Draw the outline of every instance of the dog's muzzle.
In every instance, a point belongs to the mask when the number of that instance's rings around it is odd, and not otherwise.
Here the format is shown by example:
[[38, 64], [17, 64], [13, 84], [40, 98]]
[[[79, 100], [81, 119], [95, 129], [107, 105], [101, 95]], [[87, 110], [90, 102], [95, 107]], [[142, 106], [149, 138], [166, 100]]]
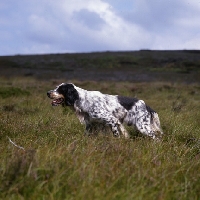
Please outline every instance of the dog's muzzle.
[[55, 94], [55, 91], [53, 90], [51, 90], [47, 92], [47, 96], [51, 99], [53, 99], [52, 103], [51, 101], [52, 106], [57, 106], [63, 103], [64, 103], [64, 99], [63, 95]]

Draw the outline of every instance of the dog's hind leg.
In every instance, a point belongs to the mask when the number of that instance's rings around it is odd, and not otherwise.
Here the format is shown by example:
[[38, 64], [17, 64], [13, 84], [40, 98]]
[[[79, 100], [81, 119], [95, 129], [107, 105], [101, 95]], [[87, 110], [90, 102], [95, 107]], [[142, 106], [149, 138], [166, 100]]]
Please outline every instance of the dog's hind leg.
[[157, 113], [154, 113], [152, 117], [152, 119], [150, 115], [151, 114], [141, 116], [141, 117], [136, 120], [136, 124], [135, 125], [139, 132], [141, 132], [141, 133], [150, 137], [154, 139], [159, 139], [159, 136], [163, 134], [163, 133], [160, 127], [160, 123]]
[[113, 136], [118, 137], [120, 137], [120, 133], [119, 128], [120, 124], [121, 124], [118, 119], [112, 116], [106, 116], [106, 118], [104, 118], [105, 123], [110, 126], [111, 130], [113, 134]]
[[129, 134], [128, 133], [124, 127], [118, 119], [113, 117], [111, 117], [108, 119], [110, 120], [105, 123], [107, 124], [111, 127], [111, 131], [112, 131], [114, 136], [116, 137], [120, 137], [120, 131], [124, 136], [125, 138], [129, 138]]
[[151, 120], [151, 115], [149, 114], [146, 115], [145, 113], [142, 117], [141, 115], [138, 119], [137, 117], [136, 121], [135, 126], [137, 130], [141, 133], [150, 137], [154, 139], [156, 138], [156, 133], [154, 129], [152, 129]]
[[136, 127], [139, 132], [154, 139], [156, 138], [156, 135], [154, 131], [152, 129], [151, 131], [151, 127], [147, 125], [141, 125], [141, 126], [137, 124], [136, 123]]
[[152, 117], [152, 122], [151, 127], [157, 134], [158, 135], [159, 133], [159, 136], [162, 136], [163, 134], [162, 128], [161, 127], [159, 118], [157, 113], [154, 113]]
[[124, 136], [124, 137], [128, 139], [129, 138], [129, 134], [125, 128], [121, 123], [119, 126], [119, 128], [121, 132]]

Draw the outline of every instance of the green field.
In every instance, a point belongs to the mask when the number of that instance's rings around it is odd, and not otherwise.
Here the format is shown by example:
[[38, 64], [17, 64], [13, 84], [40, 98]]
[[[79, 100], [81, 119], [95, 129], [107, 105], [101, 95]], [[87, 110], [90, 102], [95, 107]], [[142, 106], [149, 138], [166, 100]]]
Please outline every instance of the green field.
[[[200, 87], [195, 85], [172, 85], [165, 83], [153, 83], [149, 84], [141, 83], [134, 83], [78, 82], [78, 85], [87, 89], [95, 88], [102, 91], [115, 94], [119, 93], [124, 95], [141, 97], [159, 113], [165, 136], [159, 143], [143, 137], [133, 130], [129, 130], [132, 136], [130, 140], [113, 138], [112, 135], [105, 135], [100, 132], [98, 136], [90, 137], [83, 136], [84, 127], [80, 125], [74, 114], [70, 110], [60, 107], [52, 108], [49, 100], [46, 96], [46, 91], [54, 87], [53, 82], [39, 81], [32, 79], [19, 79], [9, 80], [1, 79], [0, 97], [1, 107], [0, 125], [1, 131], [0, 136], [1, 162], [0, 167], [1, 173], [0, 198], [5, 199], [120, 199], [198, 199], [200, 194], [200, 129], [199, 125], [200, 113]], [[9, 138], [18, 145], [22, 146], [25, 151], [15, 146], [10, 142]]]
[[[74, 113], [70, 109], [61, 107], [52, 107], [50, 99], [46, 96], [46, 92], [65, 80], [64, 78], [49, 78], [43, 74], [44, 78], [24, 74], [16, 77], [11, 71], [9, 75], [0, 76], [0, 186], [0, 199], [5, 200], [25, 199], [29, 200], [42, 199], [75, 199], [92, 200], [96, 199], [149, 200], [171, 200], [175, 199], [188, 200], [200, 200], [200, 86], [198, 81], [189, 84], [184, 81], [171, 81], [173, 77], [165, 81], [131, 81], [81, 80], [76, 79], [72, 80], [77, 86], [90, 90], [99, 90], [104, 93], [125, 95], [142, 99], [149, 105], [158, 112], [163, 130], [164, 136], [161, 141], [155, 141], [141, 135], [134, 130], [128, 127], [131, 139], [115, 138], [110, 134], [100, 133], [91, 137], [84, 136], [84, 126], [80, 124]], [[159, 69], [151, 68], [150, 74]], [[20, 68], [20, 66], [14, 66], [14, 69]], [[200, 72], [198, 68], [196, 75]], [[7, 67], [11, 64], [7, 62]], [[4, 67], [6, 62], [4, 58]]]

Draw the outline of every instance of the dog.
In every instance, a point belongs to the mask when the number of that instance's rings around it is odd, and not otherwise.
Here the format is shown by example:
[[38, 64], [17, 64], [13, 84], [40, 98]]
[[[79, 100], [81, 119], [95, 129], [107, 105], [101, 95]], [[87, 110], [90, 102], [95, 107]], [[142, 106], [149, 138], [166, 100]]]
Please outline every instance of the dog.
[[94, 123], [97, 123], [109, 126], [112, 132], [115, 137], [120, 137], [121, 133], [125, 138], [129, 138], [129, 134], [123, 125], [124, 123], [129, 126], [133, 126], [141, 133], [154, 139], [160, 137], [163, 133], [160, 125], [160, 121], [157, 113], [147, 105], [146, 105], [144, 101], [136, 98], [124, 97], [124, 96], [104, 94], [99, 91], [90, 91], [80, 88], [76, 86], [72, 83], [62, 83], [54, 89], [47, 92], [47, 96], [52, 100], [52, 106], [59, 106], [57, 105], [70, 106], [74, 110], [78, 118], [82, 124], [85, 124], [86, 130], [85, 134], [90, 134]]

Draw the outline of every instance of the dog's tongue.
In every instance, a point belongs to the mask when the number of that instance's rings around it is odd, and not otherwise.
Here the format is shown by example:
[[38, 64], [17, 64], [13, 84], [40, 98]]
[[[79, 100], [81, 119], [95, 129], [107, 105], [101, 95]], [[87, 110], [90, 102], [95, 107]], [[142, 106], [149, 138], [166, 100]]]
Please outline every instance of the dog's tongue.
[[53, 106], [56, 106], [56, 102], [58, 101], [54, 100], [51, 102], [52, 107]]
[[51, 102], [52, 106], [56, 106], [62, 103], [63, 101], [63, 99], [61, 98], [57, 99], [56, 99]]

